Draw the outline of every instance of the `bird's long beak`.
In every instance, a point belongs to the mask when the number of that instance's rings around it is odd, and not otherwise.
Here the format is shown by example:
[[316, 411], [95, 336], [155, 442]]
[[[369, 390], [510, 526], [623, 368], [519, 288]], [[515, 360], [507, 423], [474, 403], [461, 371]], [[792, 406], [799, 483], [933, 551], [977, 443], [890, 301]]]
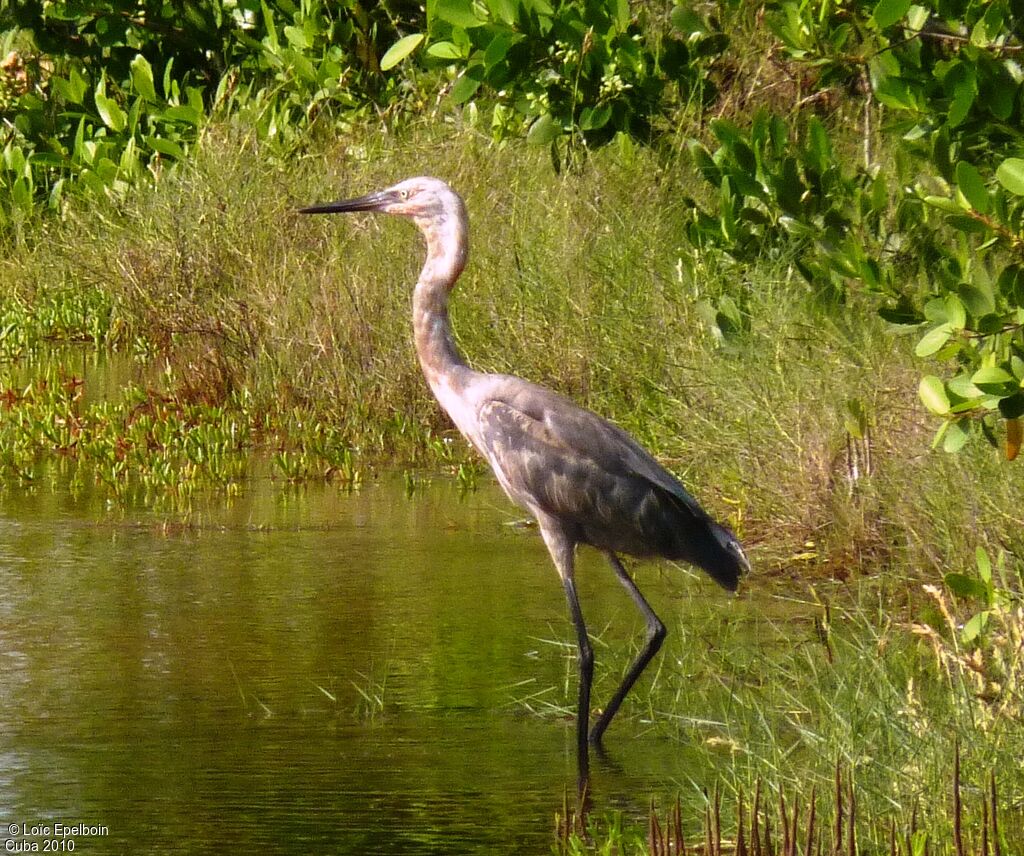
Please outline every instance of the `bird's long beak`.
[[369, 211], [378, 211], [388, 204], [398, 201], [393, 193], [389, 191], [379, 191], [355, 198], [342, 200], [334, 202], [319, 204], [301, 208], [298, 213], [307, 214], [324, 214]]

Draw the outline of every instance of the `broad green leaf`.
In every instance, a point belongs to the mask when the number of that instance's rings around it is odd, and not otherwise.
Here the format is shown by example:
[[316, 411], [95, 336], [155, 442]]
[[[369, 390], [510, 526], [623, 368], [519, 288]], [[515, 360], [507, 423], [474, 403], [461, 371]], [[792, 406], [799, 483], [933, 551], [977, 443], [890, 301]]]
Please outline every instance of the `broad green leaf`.
[[558, 138], [562, 133], [562, 128], [549, 113], [545, 113], [538, 118], [531, 126], [527, 134], [527, 142], [536, 145], [545, 145], [549, 144]]
[[130, 137], [121, 154], [119, 166], [122, 172], [126, 175], [133, 175], [137, 174], [140, 168], [139, 156], [135, 139], [134, 137]]
[[630, 21], [629, 0], [615, 0], [615, 20], [616, 26], [619, 32], [624, 32], [628, 26]]
[[290, 45], [300, 50], [304, 50], [310, 47], [310, 43], [303, 29], [295, 26], [284, 26], [283, 31], [285, 36]]
[[944, 415], [949, 412], [950, 404], [943, 382], [936, 376], [926, 376], [921, 379], [919, 386], [919, 396], [928, 410], [937, 415]]
[[308, 57], [293, 48], [289, 47], [283, 54], [287, 57], [286, 62], [290, 65], [292, 73], [300, 80], [307, 84], [314, 85], [317, 81], [317, 73], [315, 67]]
[[482, 20], [475, 14], [471, 0], [434, 0], [428, 4], [428, 14], [461, 28], [468, 29], [483, 25], [486, 21]]
[[972, 383], [969, 375], [965, 373], [961, 373], [948, 381], [946, 385], [948, 390], [955, 395], [968, 401], [980, 397], [983, 393]]
[[421, 44], [424, 39], [424, 34], [419, 33], [406, 36], [400, 39], [391, 46], [385, 53], [380, 61], [380, 70], [386, 71], [394, 67], [408, 56]]
[[585, 108], [581, 111], [579, 125], [580, 129], [584, 131], [593, 130], [597, 130], [605, 126], [611, 118], [612, 114], [612, 108], [610, 104], [605, 104], [590, 108]]
[[510, 48], [523, 37], [518, 34], [510, 33], [498, 33], [491, 41], [488, 45], [484, 53], [484, 64], [487, 69], [492, 69], [505, 59]]
[[877, 27], [883, 29], [896, 23], [906, 15], [911, 5], [911, 0], [879, 0], [874, 9], [872, 17]]
[[977, 96], [978, 92], [976, 73], [972, 66], [960, 62], [947, 76], [947, 80], [952, 76], [953, 95], [947, 115], [947, 124], [951, 127], [955, 127], [962, 123], [967, 116]]
[[920, 87], [907, 81], [895, 74], [880, 73], [874, 80], [874, 93], [881, 102], [898, 110], [919, 110], [921, 95]]
[[427, 54], [436, 58], [453, 60], [463, 58], [464, 55], [457, 45], [449, 41], [439, 41], [431, 44], [427, 49]]
[[198, 126], [202, 119], [202, 113], [191, 105], [177, 105], [167, 108], [162, 114], [162, 118], [166, 119], [170, 121], [187, 123], [191, 125]]
[[73, 104], [81, 104], [89, 87], [86, 81], [76, 68], [72, 65], [67, 78], [55, 76], [50, 79], [50, 83], [61, 96]]
[[972, 642], [982, 634], [989, 621], [990, 613], [988, 610], [983, 610], [970, 618], [964, 625], [961, 632], [961, 638], [964, 643], [968, 643]]
[[995, 75], [988, 70], [982, 80], [982, 94], [986, 107], [993, 116], [1005, 122], [1012, 115], [1019, 87], [1017, 83], [1004, 66]]
[[115, 181], [118, 175], [118, 165], [110, 159], [106, 157], [99, 157], [94, 165], [94, 169], [96, 173], [108, 187]]
[[520, 5], [542, 17], [551, 17], [554, 13], [553, 7], [545, 0], [519, 0]]
[[24, 171], [27, 160], [23, 149], [19, 146], [8, 146], [3, 152], [3, 163], [7, 170], [16, 174]]
[[[984, 548], [980, 546], [976, 548], [976, 564], [978, 569], [979, 577], [986, 583], [990, 583], [992, 579], [992, 573], [991, 562]], [[988, 594], [987, 587], [986, 588], [986, 594]]]
[[12, 197], [16, 207], [27, 213], [31, 211], [32, 203], [32, 189], [30, 181], [22, 176], [17, 179], [14, 183], [11, 192]]
[[963, 330], [966, 325], [967, 317], [966, 310], [958, 295], [951, 294], [946, 297], [946, 315], [948, 322], [954, 330], [958, 331]]
[[961, 213], [962, 209], [955, 201], [946, 197], [929, 195], [924, 197], [923, 201], [927, 204], [943, 211], [955, 214]]
[[797, 162], [794, 157], [787, 157], [783, 160], [782, 169], [774, 188], [779, 205], [787, 214], [798, 216], [804, 211], [801, 201], [804, 188], [799, 172]]
[[518, 4], [517, 0], [487, 0], [487, 6], [492, 18], [505, 24], [510, 26], [516, 23]]
[[58, 169], [67, 166], [65, 157], [55, 152], [37, 151], [31, 154], [30, 165], [27, 162], [24, 168], [24, 175], [27, 177], [31, 176], [32, 168], [42, 166], [47, 168]]
[[[957, 231], [970, 234], [980, 234], [978, 235], [990, 234], [991, 230], [990, 226], [982, 220], [975, 216], [963, 214], [958, 214], [947, 216], [946, 222]], [[968, 207], [965, 199], [962, 207]], [[958, 193], [958, 197], [963, 195]]]
[[170, 157], [176, 160], [183, 160], [186, 155], [181, 145], [171, 140], [162, 137], [154, 136], [147, 136], [145, 139], [146, 144], [156, 152]]
[[1012, 395], [1020, 385], [1010, 373], [999, 367], [995, 366], [980, 369], [972, 375], [971, 382], [982, 391], [991, 395]]
[[911, 30], [920, 31], [926, 24], [930, 16], [930, 12], [928, 8], [920, 5], [912, 5], [908, 10], [906, 17], [908, 26]]
[[273, 53], [279, 52], [279, 42], [275, 25], [273, 14], [265, 0], [261, 0], [261, 9], [267, 34], [265, 40], [268, 46]]
[[683, 3], [674, 7], [670, 15], [672, 26], [679, 32], [688, 37], [705, 34], [708, 30], [707, 26], [702, 18], [691, 9], [688, 4]]
[[723, 295], [718, 301], [718, 310], [715, 316], [716, 323], [723, 336], [728, 338], [742, 331], [743, 327], [743, 320], [741, 312], [733, 299], [727, 295]]
[[996, 169], [996, 178], [1007, 190], [1016, 195], [1024, 196], [1024, 159], [1018, 158], [1008, 158]]
[[888, 207], [889, 202], [888, 185], [884, 171], [879, 171], [871, 186], [870, 200], [871, 208], [875, 213], [884, 214]]
[[727, 149], [731, 149], [738, 142], [742, 141], [744, 136], [743, 132], [738, 126], [726, 119], [715, 119], [710, 122], [709, 127], [711, 131], [715, 136]]
[[1003, 316], [994, 312], [990, 312], [980, 317], [975, 324], [976, 332], [986, 335], [991, 335], [1001, 332], [1004, 326], [1004, 320]]
[[971, 32], [970, 40], [971, 44], [981, 47], [987, 47], [991, 40], [989, 36], [984, 18], [977, 21]]
[[971, 43], [980, 47], [987, 47], [999, 35], [1005, 26], [1003, 12], [1001, 3], [991, 3], [985, 14], [975, 25], [971, 33]]
[[950, 423], [943, 440], [943, 450], [948, 453], [952, 454], [960, 451], [969, 439], [969, 431], [965, 428], [962, 420], [958, 420]]
[[126, 126], [127, 117], [125, 113], [113, 98], [108, 98], [105, 92], [105, 79], [101, 79], [94, 94], [94, 98], [98, 114], [106, 126], [116, 132], [122, 132]]
[[915, 354], [919, 357], [927, 357], [939, 351], [946, 343], [952, 334], [953, 328], [949, 322], [943, 323], [932, 329], [921, 338], [915, 349]]
[[735, 160], [737, 165], [744, 175], [752, 180], [756, 180], [757, 165], [757, 156], [749, 144], [745, 140], [739, 139], [732, 143], [731, 153]]
[[706, 148], [695, 140], [690, 140], [688, 144], [688, 148], [695, 165], [698, 169], [704, 179], [713, 185], [717, 186], [721, 180], [721, 173], [719, 168]]
[[832, 151], [827, 132], [823, 124], [816, 116], [812, 116], [808, 124], [808, 157], [814, 168], [820, 173], [825, 173], [832, 160]]
[[980, 173], [973, 165], [965, 161], [960, 161], [956, 167], [956, 178], [958, 188], [971, 207], [982, 214], [987, 213], [989, 206], [989, 199], [987, 189]]
[[986, 600], [988, 595], [988, 588], [981, 579], [961, 573], [947, 573], [944, 578], [944, 584], [956, 597], [972, 599]]
[[925, 317], [937, 324], [949, 321], [949, 305], [940, 297], [933, 297], [925, 306]]
[[723, 237], [728, 241], [734, 241], [736, 237], [734, 201], [732, 194], [730, 178], [727, 176], [723, 178], [720, 190], [720, 212], [719, 221]]
[[919, 325], [924, 320], [920, 312], [905, 296], [901, 296], [895, 305], [883, 306], [878, 309], [878, 315], [890, 323], [900, 325]]
[[1012, 302], [1020, 306], [1024, 306], [1024, 266], [1015, 263], [1006, 266], [997, 277], [997, 285], [1002, 295]]
[[866, 433], [869, 423], [867, 413], [863, 402], [858, 398], [846, 400], [844, 407], [844, 427], [849, 434], [856, 439], [863, 439]]
[[990, 283], [986, 283], [981, 286], [964, 283], [958, 287], [957, 292], [963, 304], [974, 318], [979, 319], [993, 312], [995, 308], [994, 298]]
[[466, 68], [455, 82], [450, 92], [450, 96], [456, 104], [464, 103], [474, 96], [480, 86], [484, 75], [484, 68], [482, 64], [477, 63]]

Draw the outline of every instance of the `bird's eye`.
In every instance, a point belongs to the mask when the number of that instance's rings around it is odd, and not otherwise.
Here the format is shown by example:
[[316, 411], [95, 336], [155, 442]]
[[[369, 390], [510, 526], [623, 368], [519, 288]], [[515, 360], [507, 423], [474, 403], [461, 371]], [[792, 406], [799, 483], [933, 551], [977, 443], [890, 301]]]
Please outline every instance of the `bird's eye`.
[[399, 196], [402, 201], [406, 201], [408, 199], [409, 193], [408, 191], [403, 189], [399, 191]]

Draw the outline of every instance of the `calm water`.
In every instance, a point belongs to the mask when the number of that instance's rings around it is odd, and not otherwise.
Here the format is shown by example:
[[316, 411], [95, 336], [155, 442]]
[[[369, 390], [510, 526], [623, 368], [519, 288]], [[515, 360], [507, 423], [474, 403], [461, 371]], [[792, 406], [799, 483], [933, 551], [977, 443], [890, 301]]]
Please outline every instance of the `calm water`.
[[[485, 853], [550, 851], [555, 813], [575, 781], [572, 722], [543, 707], [571, 703], [576, 689], [571, 632], [560, 587], [537, 535], [513, 524], [518, 515], [491, 485], [462, 498], [452, 483], [437, 478], [407, 499], [398, 477], [381, 479], [351, 496], [327, 486], [297, 491], [256, 484], [240, 498], [193, 514], [185, 524], [152, 511], [110, 509], [102, 499], [48, 490], [0, 492], [0, 826], [90, 823], [108, 827], [104, 838], [77, 838], [77, 852]], [[694, 775], [684, 747], [650, 733], [634, 709], [609, 731], [610, 760], [593, 766], [595, 807], [644, 814], [651, 795], [670, 793]], [[581, 563], [581, 587], [592, 625], [619, 656], [598, 649], [599, 663], [620, 665], [640, 622], [599, 557], [587, 555]], [[692, 580], [674, 579], [652, 567], [640, 575], [657, 608], [671, 615], [682, 592], [695, 596], [686, 603], [706, 613], [713, 602], [725, 621], [742, 620], [747, 608]]]

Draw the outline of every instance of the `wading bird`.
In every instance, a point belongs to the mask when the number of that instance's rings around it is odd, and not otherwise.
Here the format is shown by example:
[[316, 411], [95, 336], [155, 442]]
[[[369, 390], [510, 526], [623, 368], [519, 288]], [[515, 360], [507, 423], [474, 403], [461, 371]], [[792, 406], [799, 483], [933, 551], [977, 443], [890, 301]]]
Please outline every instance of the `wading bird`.
[[562, 582], [577, 636], [579, 657], [577, 744], [581, 776], [587, 771], [590, 698], [594, 659], [574, 580], [574, 554], [578, 544], [589, 544], [605, 554], [614, 572], [646, 620], [646, 642], [608, 704], [589, 732], [589, 742], [597, 746], [623, 700], [661, 645], [667, 631], [619, 560], [617, 554], [683, 560], [701, 568], [726, 589], [734, 592], [749, 564], [738, 541], [728, 529], [713, 520], [677, 480], [623, 430], [548, 389], [513, 376], [471, 370], [457, 350], [449, 325], [448, 297], [468, 258], [468, 219], [463, 200], [442, 180], [419, 176], [366, 196], [300, 209], [305, 214], [375, 211], [410, 218], [426, 239], [427, 256], [413, 294], [413, 323], [416, 351], [430, 389], [458, 428], [490, 465], [506, 494], [534, 517]]

